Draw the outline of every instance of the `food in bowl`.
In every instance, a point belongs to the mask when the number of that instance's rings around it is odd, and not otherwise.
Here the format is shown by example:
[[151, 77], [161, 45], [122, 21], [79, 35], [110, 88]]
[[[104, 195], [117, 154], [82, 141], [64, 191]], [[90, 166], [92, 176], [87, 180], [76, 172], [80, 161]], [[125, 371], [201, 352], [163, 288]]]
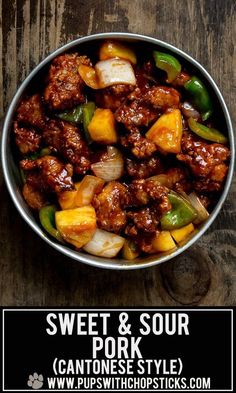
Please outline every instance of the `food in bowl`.
[[203, 81], [193, 74], [172, 54], [155, 50], [139, 53], [134, 46], [114, 40], [106, 40], [92, 48], [92, 57], [87, 53], [70, 52], [57, 56], [51, 63], [41, 85], [34, 86], [30, 93], [21, 100], [16, 111], [13, 132], [19, 155], [19, 165], [23, 180], [22, 191], [25, 201], [38, 217], [43, 229], [58, 241], [93, 255], [110, 258], [121, 255], [125, 260], [133, 260], [139, 256], [173, 251], [189, 239], [207, 218], [219, 199], [226, 178], [230, 153], [227, 138], [222, 131], [217, 129], [217, 119], [211, 95]]

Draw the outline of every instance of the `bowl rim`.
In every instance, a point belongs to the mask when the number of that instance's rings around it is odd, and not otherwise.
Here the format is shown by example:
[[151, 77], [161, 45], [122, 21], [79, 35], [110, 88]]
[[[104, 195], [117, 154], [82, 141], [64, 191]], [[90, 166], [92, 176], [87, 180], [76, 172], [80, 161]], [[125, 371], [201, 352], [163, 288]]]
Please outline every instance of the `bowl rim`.
[[[1, 157], [3, 173], [7, 188], [10, 195], [15, 206], [22, 217], [34, 231], [47, 243], [55, 249], [68, 257], [88, 265], [105, 269], [122, 270], [133, 270], [155, 266], [167, 261], [175, 257], [183, 252], [193, 245], [207, 230], [213, 222], [218, 214], [228, 194], [233, 177], [235, 154], [233, 128], [228, 109], [221, 93], [216, 83], [206, 69], [196, 60], [191, 56], [180, 49], [166, 42], [153, 37], [134, 33], [116, 32], [108, 32], [89, 35], [75, 39], [60, 47], [52, 52], [41, 61], [30, 73], [21, 84], [17, 90], [7, 110], [4, 121], [1, 142]], [[153, 260], [138, 262], [138, 260], [128, 261], [116, 259], [106, 259], [95, 257], [89, 254], [81, 253], [51, 240], [43, 231], [40, 226], [32, 221], [25, 209], [23, 209], [15, 191], [8, 166], [7, 153], [7, 140], [10, 129], [13, 114], [20, 97], [34, 76], [47, 64], [58, 55], [67, 51], [78, 45], [94, 40], [109, 39], [129, 39], [152, 44], [157, 45], [178, 55], [186, 60], [198, 69], [212, 87], [216, 95], [224, 114], [227, 126], [231, 155], [228, 173], [224, 189], [216, 206], [206, 222], [188, 242], [182, 246], [180, 246], [174, 251], [167, 255], [162, 255]]]

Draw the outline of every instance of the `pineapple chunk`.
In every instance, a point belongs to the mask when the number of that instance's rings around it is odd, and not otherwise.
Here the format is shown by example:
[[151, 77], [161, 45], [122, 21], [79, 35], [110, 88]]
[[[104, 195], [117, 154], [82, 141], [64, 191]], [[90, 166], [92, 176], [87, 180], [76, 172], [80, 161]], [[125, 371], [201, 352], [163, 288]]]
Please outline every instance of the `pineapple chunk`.
[[164, 114], [157, 120], [146, 134], [146, 137], [154, 142], [163, 152], [170, 153], [179, 153], [181, 150], [182, 128], [182, 120], [181, 113], [179, 109], [175, 109], [170, 112], [165, 114]]
[[191, 223], [181, 228], [173, 230], [170, 231], [171, 235], [177, 243], [179, 243], [187, 238], [189, 234], [193, 232], [194, 230], [194, 225]]
[[155, 251], [162, 252], [173, 250], [175, 247], [176, 249], [176, 245], [169, 231], [161, 231], [160, 234], [157, 234], [152, 243], [153, 248]]
[[77, 182], [73, 185], [75, 185], [75, 189], [78, 190], [80, 186], [81, 182]]
[[88, 126], [88, 130], [91, 138], [94, 141], [98, 143], [105, 144], [112, 144], [117, 142], [118, 138], [116, 128], [114, 115], [110, 109], [96, 109], [94, 113], [94, 115], [91, 121]]
[[63, 191], [58, 194], [58, 201], [62, 210], [71, 209], [72, 209], [78, 206], [76, 203], [75, 196], [76, 198], [78, 187], [79, 189], [80, 182], [76, 183], [75, 184], [75, 190], [69, 191]]
[[77, 206], [75, 202], [75, 197], [77, 193], [77, 190], [72, 190], [74, 191], [64, 191], [58, 194], [58, 201], [62, 210], [71, 209], [75, 208]]
[[99, 59], [102, 60], [106, 60], [110, 58], [116, 58], [116, 57], [124, 59], [129, 61], [133, 64], [135, 65], [137, 63], [137, 59], [135, 54], [134, 51], [127, 46], [116, 41], [105, 41], [101, 46], [99, 52]]
[[57, 211], [55, 214], [55, 220], [56, 226], [61, 235], [65, 241], [72, 244], [78, 248], [81, 248], [91, 240], [96, 230], [96, 214], [94, 209], [91, 205], [68, 210]]
[[92, 200], [95, 193], [99, 193], [102, 189], [105, 182], [105, 181], [98, 177], [90, 175], [86, 175], [81, 182], [75, 197], [75, 202], [76, 206], [85, 206], [90, 204]]

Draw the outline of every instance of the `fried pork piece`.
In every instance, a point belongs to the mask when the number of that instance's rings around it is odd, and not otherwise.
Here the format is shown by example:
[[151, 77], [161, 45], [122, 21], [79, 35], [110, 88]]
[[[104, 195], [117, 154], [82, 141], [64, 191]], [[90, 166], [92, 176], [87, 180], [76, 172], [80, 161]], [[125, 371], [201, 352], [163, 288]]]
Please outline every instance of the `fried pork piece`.
[[72, 179], [73, 169], [72, 165], [68, 164], [64, 164], [60, 162], [58, 158], [51, 156], [45, 156], [35, 160], [24, 159], [20, 163], [21, 168], [26, 171], [30, 171], [29, 175], [27, 175], [27, 183], [34, 188], [48, 193], [53, 192], [60, 192], [64, 190], [73, 190], [73, 183]]
[[155, 236], [160, 231], [156, 230], [157, 231], [149, 233], [141, 230], [137, 230], [136, 226], [131, 223], [126, 226], [125, 231], [125, 235], [126, 233], [127, 237], [132, 239], [135, 243], [140, 251], [147, 253], [149, 253], [153, 251], [152, 241]]
[[24, 125], [36, 127], [40, 129], [44, 128], [45, 124], [45, 116], [42, 102], [41, 98], [39, 94], [36, 94], [28, 98], [23, 99], [17, 109], [17, 121], [23, 123]]
[[47, 125], [44, 131], [43, 136], [45, 141], [47, 145], [51, 147], [60, 154], [73, 165], [74, 172], [78, 174], [85, 174], [90, 167], [89, 153], [89, 149], [80, 132], [77, 127], [67, 122], [58, 120], [51, 120]]
[[58, 56], [53, 61], [49, 70], [48, 83], [44, 93], [44, 98], [46, 102], [52, 110], [60, 110], [68, 108], [71, 108], [76, 105], [82, 103], [85, 99], [83, 91], [85, 85], [83, 81], [78, 72], [78, 68], [80, 64], [91, 65], [90, 60], [85, 56], [80, 56], [76, 53], [71, 53]]
[[195, 190], [199, 193], [207, 193], [220, 191], [222, 188], [222, 184], [227, 174], [228, 168], [225, 164], [221, 164], [223, 165], [218, 165], [217, 172], [219, 171], [220, 173], [220, 180], [214, 180], [214, 174], [211, 174], [209, 178], [204, 179], [200, 179], [193, 182], [193, 186]]
[[173, 88], [169, 87], [161, 86], [154, 86], [148, 89], [146, 88], [143, 89], [137, 88], [128, 96], [126, 101], [118, 108], [115, 114], [116, 121], [123, 123], [127, 127], [131, 125], [138, 126], [148, 126], [152, 122], [156, 120], [161, 113], [169, 108], [178, 108], [180, 100], [180, 95], [178, 91]]
[[132, 207], [142, 206], [147, 205], [150, 199], [148, 193], [147, 195], [146, 186], [146, 181], [145, 179], [142, 179], [138, 180], [133, 180], [128, 186], [128, 193], [127, 206]]
[[14, 126], [15, 142], [19, 149], [22, 154], [26, 154], [30, 153], [35, 152], [40, 148], [42, 137], [43, 136], [39, 134], [37, 130], [31, 127], [27, 128], [19, 126], [18, 122], [14, 122]]
[[127, 217], [134, 223], [133, 233], [137, 232], [136, 233], [137, 236], [139, 230], [141, 230], [147, 233], [152, 233], [156, 231], [157, 229], [158, 223], [159, 225], [158, 215], [155, 208], [153, 207], [146, 207], [137, 211], [133, 211], [127, 212]]
[[159, 174], [163, 172], [163, 166], [161, 160], [159, 156], [154, 156], [144, 160], [140, 160], [127, 158], [125, 163], [126, 167], [126, 170], [129, 176], [135, 179], [145, 179], [151, 176], [153, 176]]
[[159, 112], [154, 109], [150, 106], [143, 102], [139, 99], [130, 99], [130, 95], [127, 100], [119, 107], [115, 113], [115, 117], [118, 122], [123, 123], [126, 127], [131, 126], [147, 126], [158, 118]]
[[221, 188], [227, 173], [228, 167], [225, 163], [228, 159], [230, 155], [229, 149], [224, 145], [216, 143], [208, 143], [200, 139], [185, 131], [182, 138], [182, 153], [177, 155], [177, 159], [189, 166], [191, 171], [196, 178], [196, 180], [192, 183], [197, 192], [206, 192], [219, 191]]
[[152, 156], [154, 152], [158, 151], [157, 150], [157, 147], [155, 143], [147, 139], [146, 137], [142, 136], [139, 130], [136, 126], [128, 126], [127, 135], [120, 138], [120, 142], [123, 147], [130, 149], [134, 156], [135, 156], [140, 159], [146, 158]]
[[33, 209], [36, 210], [40, 210], [40, 209], [48, 204], [47, 199], [44, 193], [41, 191], [37, 189], [27, 182], [24, 185], [23, 190], [23, 194], [24, 198], [29, 206]]
[[142, 91], [146, 90], [144, 89], [150, 89], [153, 84], [157, 84], [158, 82], [156, 78], [156, 69], [157, 69], [153, 61], [146, 61], [141, 67], [137, 67], [135, 71], [135, 74], [137, 83], [137, 87], [143, 90]]
[[102, 89], [96, 91], [95, 96], [96, 103], [98, 107], [110, 109], [114, 111], [122, 104], [130, 92], [133, 91], [134, 87], [135, 86], [122, 84], [118, 84]]
[[172, 208], [170, 201], [169, 203], [168, 194], [169, 190], [165, 186], [159, 185], [151, 180], [146, 180], [145, 189], [150, 199], [154, 201], [158, 213], [160, 217], [167, 212]]
[[181, 87], [184, 86], [184, 85], [187, 81], [191, 79], [190, 75], [186, 72], [185, 71], [181, 71], [178, 75], [174, 81], [172, 81], [172, 85], [177, 87]]
[[164, 111], [169, 108], [178, 108], [180, 101], [180, 93], [175, 89], [170, 87], [160, 86], [155, 86], [150, 89], [147, 90], [143, 96], [142, 94], [142, 101], [143, 101], [153, 106], [154, 108], [161, 109]]
[[127, 190], [125, 186], [120, 183], [116, 181], [112, 181], [105, 186], [100, 194], [96, 194], [93, 199], [92, 204], [96, 210], [96, 214], [98, 227], [107, 231], [111, 232], [118, 233], [125, 227], [126, 223], [126, 214], [122, 207], [126, 198]]
[[146, 252], [150, 252], [152, 249], [152, 239], [158, 231], [159, 218], [171, 209], [171, 205], [168, 199], [168, 190], [166, 187], [162, 186], [151, 180], [142, 180], [134, 180], [128, 187], [128, 200], [127, 204], [134, 209], [135, 206], [137, 208], [131, 211], [127, 211], [127, 215], [128, 223], [125, 229], [125, 234], [133, 240], [141, 251]]
[[172, 189], [177, 192], [181, 192], [183, 191], [187, 193], [191, 192], [192, 188], [191, 180], [189, 174], [188, 174], [186, 169], [178, 167], [175, 167], [171, 168], [166, 171], [166, 175], [167, 175], [169, 180], [172, 184], [171, 190]]
[[168, 193], [169, 191], [167, 187], [163, 186], [152, 180], [147, 180], [142, 179], [140, 180], [134, 180], [128, 187], [128, 197], [126, 203], [130, 207], [147, 205], [148, 203], [152, 203], [155, 207], [157, 212], [160, 217], [171, 209], [171, 205], [168, 198]]

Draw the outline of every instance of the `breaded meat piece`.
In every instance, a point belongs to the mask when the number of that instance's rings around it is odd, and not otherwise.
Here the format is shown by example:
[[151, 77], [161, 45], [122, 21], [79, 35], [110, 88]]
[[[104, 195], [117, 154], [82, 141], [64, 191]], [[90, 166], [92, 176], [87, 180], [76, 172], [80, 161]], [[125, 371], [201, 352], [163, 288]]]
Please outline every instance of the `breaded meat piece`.
[[56, 152], [62, 156], [72, 164], [74, 169], [74, 173], [79, 174], [84, 174], [90, 169], [89, 151], [88, 147], [79, 129], [75, 126], [67, 122], [58, 120], [51, 120], [47, 125], [43, 133], [43, 136], [46, 143], [49, 146]]
[[224, 181], [228, 170], [227, 162], [229, 158], [230, 154], [228, 147], [218, 143], [209, 143], [196, 137], [191, 132], [184, 132], [182, 139], [182, 152], [177, 155], [177, 159], [185, 163], [190, 169], [196, 179], [193, 183], [195, 189], [199, 192], [206, 192], [219, 191], [222, 187]]
[[125, 101], [126, 98], [134, 88], [134, 86], [130, 85], [121, 84], [117, 84], [106, 88], [97, 90], [95, 93], [95, 100], [98, 107], [103, 108], [112, 109], [110, 110], [114, 111], [119, 108], [121, 104]]
[[141, 160], [128, 158], [125, 161], [125, 167], [128, 175], [134, 179], [145, 179], [152, 176], [159, 174], [163, 172], [163, 165], [159, 156], [156, 155], [149, 158]]
[[22, 190], [23, 194], [25, 200], [30, 207], [34, 210], [39, 210], [43, 207], [47, 205], [48, 203], [45, 193], [37, 189], [32, 185], [27, 182], [24, 184], [23, 191]]
[[140, 99], [129, 99], [130, 95], [127, 100], [119, 107], [115, 113], [115, 117], [118, 123], [123, 123], [126, 127], [131, 126], [147, 126], [158, 118], [159, 112], [149, 105], [144, 102]]
[[142, 96], [142, 101], [154, 107], [152, 108], [160, 109], [164, 111], [169, 108], [178, 108], [180, 101], [180, 93], [175, 89], [170, 87], [162, 86], [153, 86], [153, 87], [147, 90]]
[[126, 187], [120, 183], [116, 181], [112, 181], [105, 186], [100, 194], [96, 194], [93, 199], [92, 204], [95, 208], [97, 219], [97, 223], [98, 227], [105, 230], [110, 232], [119, 233], [125, 227], [126, 223], [126, 214], [122, 206], [126, 197], [127, 191]]
[[55, 58], [52, 63], [50, 67], [48, 78], [48, 83], [44, 92], [44, 97], [45, 101], [48, 105], [51, 110], [60, 110], [73, 107], [85, 101], [85, 97], [83, 92], [85, 84], [79, 74], [78, 70], [79, 64], [91, 65], [90, 60], [85, 56], [80, 56], [76, 53], [70, 53], [62, 55]]
[[116, 121], [123, 123], [127, 127], [131, 125], [138, 126], [147, 126], [158, 118], [162, 112], [166, 111], [169, 108], [178, 108], [180, 101], [180, 93], [175, 89], [170, 87], [160, 86], [154, 86], [148, 89], [143, 89], [137, 88], [128, 96], [126, 101], [118, 108], [115, 114]]
[[150, 179], [141, 179], [139, 180], [134, 180], [128, 187], [128, 196], [126, 200], [127, 206], [143, 206], [149, 203], [154, 205], [157, 212], [160, 217], [171, 209], [171, 205], [169, 201], [168, 196], [169, 189]]
[[155, 143], [153, 141], [149, 140], [144, 136], [142, 136], [140, 131], [139, 131], [138, 127], [134, 126], [128, 126], [127, 133], [125, 136], [120, 137], [120, 142], [122, 146], [128, 149], [130, 149], [133, 155], [138, 158], [141, 159], [147, 158], [151, 156], [157, 151], [157, 147]]
[[19, 122], [14, 122], [14, 126], [15, 142], [19, 149], [22, 154], [27, 154], [35, 152], [40, 148], [42, 139], [42, 135], [35, 129], [33, 127], [25, 128], [27, 127], [22, 127], [17, 123]]
[[[153, 206], [151, 207], [147, 207], [140, 209], [136, 211], [131, 211], [127, 212], [127, 216], [128, 218], [133, 224], [135, 227], [136, 233], [137, 235], [140, 229], [144, 232], [148, 233], [152, 233], [156, 231], [159, 223], [158, 216], [156, 211], [154, 207]], [[133, 229], [133, 234], [134, 232], [134, 227]]]
[[17, 109], [17, 121], [24, 124], [24, 125], [29, 126], [36, 127], [40, 129], [43, 129], [45, 125], [45, 117], [44, 110], [41, 98], [39, 94], [36, 94], [32, 96], [24, 99], [23, 99]]
[[30, 171], [27, 177], [27, 183], [36, 189], [47, 192], [47, 193], [54, 192], [58, 193], [64, 190], [72, 190], [74, 187], [72, 179], [73, 169], [71, 164], [64, 164], [57, 158], [53, 156], [45, 156], [35, 160], [24, 159], [20, 163], [21, 168], [26, 171]]

